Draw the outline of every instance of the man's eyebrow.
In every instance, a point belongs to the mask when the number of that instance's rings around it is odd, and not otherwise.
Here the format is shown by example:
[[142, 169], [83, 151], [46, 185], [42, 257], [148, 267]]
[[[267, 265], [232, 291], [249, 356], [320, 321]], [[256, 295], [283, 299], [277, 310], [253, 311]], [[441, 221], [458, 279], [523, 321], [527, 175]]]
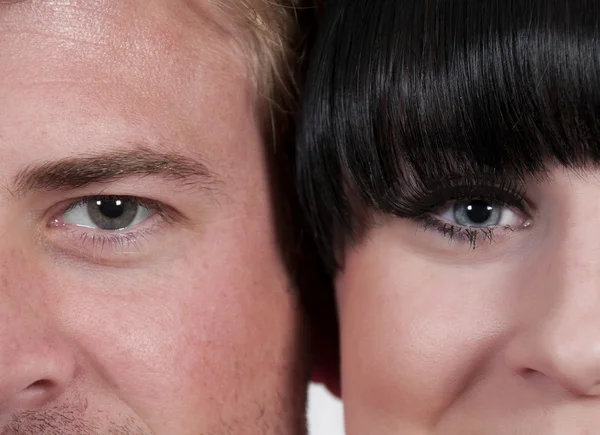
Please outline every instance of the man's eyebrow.
[[167, 152], [163, 153], [144, 147], [130, 150], [121, 150], [104, 153], [85, 155], [40, 163], [26, 168], [16, 176], [10, 189], [14, 195], [21, 196], [33, 190], [57, 190], [81, 188], [94, 183], [103, 183], [115, 181], [126, 177], [139, 176], [143, 177], [155, 175], [187, 185], [193, 185], [205, 189], [210, 189], [218, 180], [202, 161], [176, 153]]

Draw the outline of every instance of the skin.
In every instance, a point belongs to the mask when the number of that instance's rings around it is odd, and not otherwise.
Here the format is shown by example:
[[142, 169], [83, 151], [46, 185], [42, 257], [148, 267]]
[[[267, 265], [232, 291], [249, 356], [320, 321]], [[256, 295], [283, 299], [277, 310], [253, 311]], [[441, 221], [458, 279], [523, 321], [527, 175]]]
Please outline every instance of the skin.
[[516, 212], [513, 231], [498, 231], [493, 242], [481, 241], [474, 251], [458, 240], [450, 241], [435, 229], [424, 230], [420, 223], [378, 216], [362, 240], [346, 252], [346, 262], [336, 281], [341, 329], [342, 386], [348, 434], [482, 435], [581, 435], [597, 433], [600, 422], [600, 312], [598, 227], [592, 218], [600, 211], [598, 170], [574, 172], [555, 167], [542, 181], [528, 181], [526, 196], [533, 209], [529, 216]]
[[[174, 0], [68, 0], [56, 2], [28, 0], [14, 4], [0, 4], [0, 236], [0, 278], [0, 434], [125, 434], [140, 435], [303, 434], [306, 373], [301, 312], [280, 254], [263, 142], [255, 111], [256, 100], [244, 53], [239, 50], [209, 2]], [[126, 195], [145, 198], [162, 205], [162, 211], [126, 231], [128, 238], [103, 238], [108, 232], [83, 226], [67, 212], [69, 206], [90, 195]], [[188, 174], [187, 178], [149, 168], [74, 186], [76, 174], [56, 168], [64, 180], [52, 186], [43, 180], [44, 168], [61, 161], [81, 171], [106, 161], [117, 165], [154, 152], [191, 159], [212, 174]], [[108, 159], [110, 153], [121, 153], [121, 157]]]

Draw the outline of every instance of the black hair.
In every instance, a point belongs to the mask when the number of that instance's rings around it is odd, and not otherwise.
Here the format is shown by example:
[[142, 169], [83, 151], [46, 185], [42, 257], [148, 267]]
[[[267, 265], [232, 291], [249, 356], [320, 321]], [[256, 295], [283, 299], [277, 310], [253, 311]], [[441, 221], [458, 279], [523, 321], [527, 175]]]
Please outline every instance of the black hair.
[[336, 255], [341, 244], [354, 241], [360, 228], [356, 208], [404, 217], [423, 212], [423, 208], [408, 207], [414, 196], [453, 184], [455, 180], [471, 185], [480, 180], [503, 185], [530, 175], [543, 174], [554, 164], [576, 169], [600, 162], [600, 1], [588, 0], [329, 0], [311, 56], [298, 132], [296, 156], [296, 180], [300, 199], [330, 273], [342, 265]]

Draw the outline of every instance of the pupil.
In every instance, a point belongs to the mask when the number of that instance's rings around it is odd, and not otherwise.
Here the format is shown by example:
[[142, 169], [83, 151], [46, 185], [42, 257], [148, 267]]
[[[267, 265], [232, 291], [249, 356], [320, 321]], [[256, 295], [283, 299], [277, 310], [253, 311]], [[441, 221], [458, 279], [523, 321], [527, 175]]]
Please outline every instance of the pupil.
[[491, 217], [493, 213], [493, 208], [490, 204], [483, 201], [473, 201], [467, 205], [466, 209], [466, 214], [469, 220], [474, 223], [480, 225], [486, 223]]
[[139, 206], [134, 202], [127, 198], [118, 198], [106, 197], [93, 199], [88, 202], [87, 210], [89, 217], [95, 226], [104, 230], [118, 230], [126, 228], [135, 220], [139, 210]]
[[110, 219], [115, 219], [120, 217], [124, 214], [125, 210], [125, 206], [122, 200], [114, 199], [116, 200], [98, 200], [96, 203], [101, 214], [106, 217]]

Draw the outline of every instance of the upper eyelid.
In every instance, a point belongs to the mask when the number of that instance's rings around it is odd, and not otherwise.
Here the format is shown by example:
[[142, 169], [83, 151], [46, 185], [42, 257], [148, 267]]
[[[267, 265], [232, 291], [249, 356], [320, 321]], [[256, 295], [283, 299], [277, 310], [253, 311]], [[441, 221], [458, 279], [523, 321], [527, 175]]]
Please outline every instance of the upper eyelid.
[[471, 200], [482, 200], [519, 210], [529, 216], [534, 213], [535, 206], [527, 198], [525, 192], [520, 192], [506, 190], [490, 186], [483, 186], [479, 187], [466, 187], [456, 193], [448, 194], [448, 198], [439, 205], [440, 207], [452, 202], [463, 202]]
[[444, 208], [449, 207], [456, 204], [468, 204], [473, 201], [481, 201], [507, 208], [514, 210], [520, 213], [529, 214], [516, 204], [509, 201], [501, 200], [490, 200], [484, 197], [472, 197], [474, 198], [469, 198], [450, 200], [441, 205], [440, 208]]
[[451, 201], [484, 198], [494, 202], [499, 202], [518, 209], [530, 216], [536, 211], [535, 205], [527, 197], [526, 185], [518, 180], [505, 180], [500, 182], [492, 180], [468, 180], [454, 178], [450, 180], [445, 184], [436, 183], [427, 185], [419, 183], [407, 185], [399, 191], [393, 201], [386, 202], [380, 211], [384, 211], [399, 218], [415, 218], [434, 211]]
[[136, 205], [147, 206], [154, 208], [160, 207], [159, 202], [154, 200], [139, 197], [124, 195], [121, 196], [117, 195], [108, 195], [90, 195], [84, 196], [70, 200], [70, 206], [68, 203], [63, 213], [76, 207], [84, 204], [88, 201], [94, 199], [107, 199], [111, 198], [118, 199], [127, 200], [135, 203]]

